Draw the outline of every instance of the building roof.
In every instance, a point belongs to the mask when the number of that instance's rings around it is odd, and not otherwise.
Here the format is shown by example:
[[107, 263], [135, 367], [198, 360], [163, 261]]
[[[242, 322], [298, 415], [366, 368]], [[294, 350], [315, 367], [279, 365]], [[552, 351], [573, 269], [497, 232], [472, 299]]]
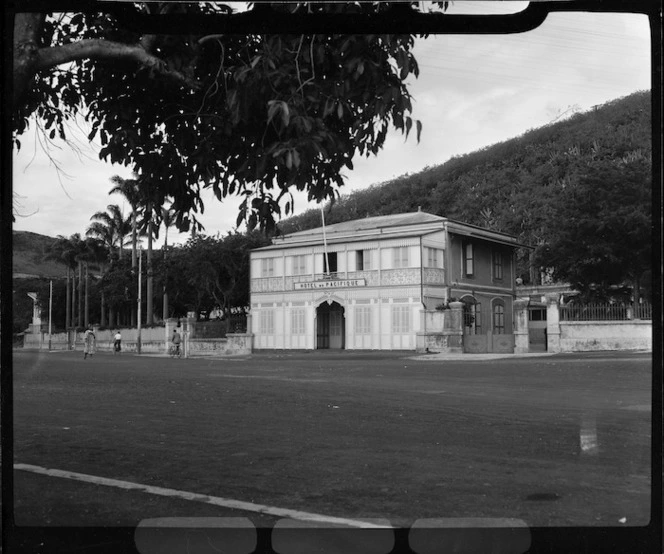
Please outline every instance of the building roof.
[[[452, 233], [470, 236], [475, 236], [513, 246], [524, 246], [517, 243], [514, 236], [455, 221], [450, 219], [425, 212], [412, 212], [363, 218], [332, 224], [325, 226], [325, 239], [328, 244], [370, 240], [392, 236], [406, 237], [411, 236], [421, 236], [446, 229]], [[323, 243], [323, 226], [296, 232], [274, 238], [272, 245], [256, 249], [258, 251]]]
[[[446, 218], [419, 211], [417, 212], [396, 214], [363, 218], [327, 225], [325, 227], [326, 234], [343, 233], [358, 231], [373, 230], [384, 228], [446, 221]], [[323, 230], [322, 226], [317, 228], [291, 233], [283, 237], [303, 237], [317, 235], [322, 235]]]

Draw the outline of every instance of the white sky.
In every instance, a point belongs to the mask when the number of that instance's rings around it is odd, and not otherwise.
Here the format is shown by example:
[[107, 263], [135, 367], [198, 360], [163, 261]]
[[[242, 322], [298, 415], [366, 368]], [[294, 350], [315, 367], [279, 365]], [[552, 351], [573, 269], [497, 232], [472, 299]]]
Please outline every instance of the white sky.
[[[517, 35], [456, 35], [432, 37], [417, 42], [414, 52], [420, 67], [419, 79], [410, 78], [410, 90], [413, 97], [413, 117], [423, 122], [421, 141], [417, 144], [414, 131], [406, 142], [399, 133], [389, 134], [384, 149], [375, 158], [355, 158], [353, 172], [347, 171], [345, 193], [445, 162], [453, 156], [460, 155], [506, 140], [553, 121], [569, 108], [582, 110], [651, 87], [649, 19], [644, 15], [625, 14], [563, 13], [551, 15], [537, 30]], [[100, 144], [89, 144], [83, 132], [79, 137], [81, 153], [77, 154], [64, 144], [51, 154], [67, 175], [58, 174], [31, 132], [21, 137], [22, 149], [14, 157], [14, 190], [17, 195], [19, 215], [13, 228], [52, 236], [85, 233], [93, 213], [105, 210], [108, 204], [124, 205], [119, 195], [108, 196], [111, 176], [131, 177], [128, 168], [100, 162], [97, 155]], [[209, 235], [234, 229], [239, 200], [231, 198], [219, 203], [210, 192], [203, 195], [206, 211], [199, 219]], [[516, 11], [525, 7], [526, 2], [473, 2], [469, 4], [455, 2], [450, 13]], [[296, 214], [312, 207], [304, 195], [295, 197]], [[169, 243], [186, 241], [188, 235], [169, 230]]]

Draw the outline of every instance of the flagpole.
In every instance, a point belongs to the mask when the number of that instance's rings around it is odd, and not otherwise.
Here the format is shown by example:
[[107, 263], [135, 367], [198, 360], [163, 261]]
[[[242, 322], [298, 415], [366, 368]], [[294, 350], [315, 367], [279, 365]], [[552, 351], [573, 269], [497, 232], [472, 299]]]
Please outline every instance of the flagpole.
[[325, 225], [324, 210], [322, 205], [320, 209], [321, 210], [322, 226], [323, 231], [324, 249], [324, 253], [326, 264], [326, 268], [328, 270], [323, 272], [329, 276], [330, 272], [329, 257], [327, 248], [326, 233]]

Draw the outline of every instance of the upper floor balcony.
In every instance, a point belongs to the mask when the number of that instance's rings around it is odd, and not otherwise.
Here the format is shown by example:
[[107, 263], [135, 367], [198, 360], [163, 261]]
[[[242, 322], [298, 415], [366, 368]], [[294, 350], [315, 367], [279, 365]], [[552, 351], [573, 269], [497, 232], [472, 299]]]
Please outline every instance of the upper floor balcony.
[[[309, 283], [323, 281], [331, 281], [332, 288], [334, 288], [334, 281], [341, 281], [363, 279], [366, 285], [371, 287], [384, 286], [417, 285], [423, 284], [432, 285], [445, 285], [445, 270], [433, 268], [421, 268], [407, 268], [342, 272], [336, 272], [328, 275], [323, 273], [292, 276], [271, 277], [251, 278], [251, 293], [278, 292], [285, 292], [295, 290], [295, 283]], [[345, 284], [341, 282], [338, 288], [345, 288]]]

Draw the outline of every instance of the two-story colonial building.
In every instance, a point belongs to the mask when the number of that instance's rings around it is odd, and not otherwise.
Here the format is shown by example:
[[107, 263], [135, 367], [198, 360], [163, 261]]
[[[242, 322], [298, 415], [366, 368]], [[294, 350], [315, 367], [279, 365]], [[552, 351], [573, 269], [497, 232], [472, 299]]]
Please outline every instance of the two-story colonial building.
[[250, 285], [251, 323], [255, 349], [395, 349], [416, 350], [416, 336], [423, 324], [422, 310], [435, 310], [454, 300], [464, 302], [464, 335], [512, 334], [512, 303], [515, 295], [514, 252], [518, 245], [515, 237], [419, 211], [417, 212], [365, 218], [294, 233], [274, 239], [272, 245], [251, 251]]

